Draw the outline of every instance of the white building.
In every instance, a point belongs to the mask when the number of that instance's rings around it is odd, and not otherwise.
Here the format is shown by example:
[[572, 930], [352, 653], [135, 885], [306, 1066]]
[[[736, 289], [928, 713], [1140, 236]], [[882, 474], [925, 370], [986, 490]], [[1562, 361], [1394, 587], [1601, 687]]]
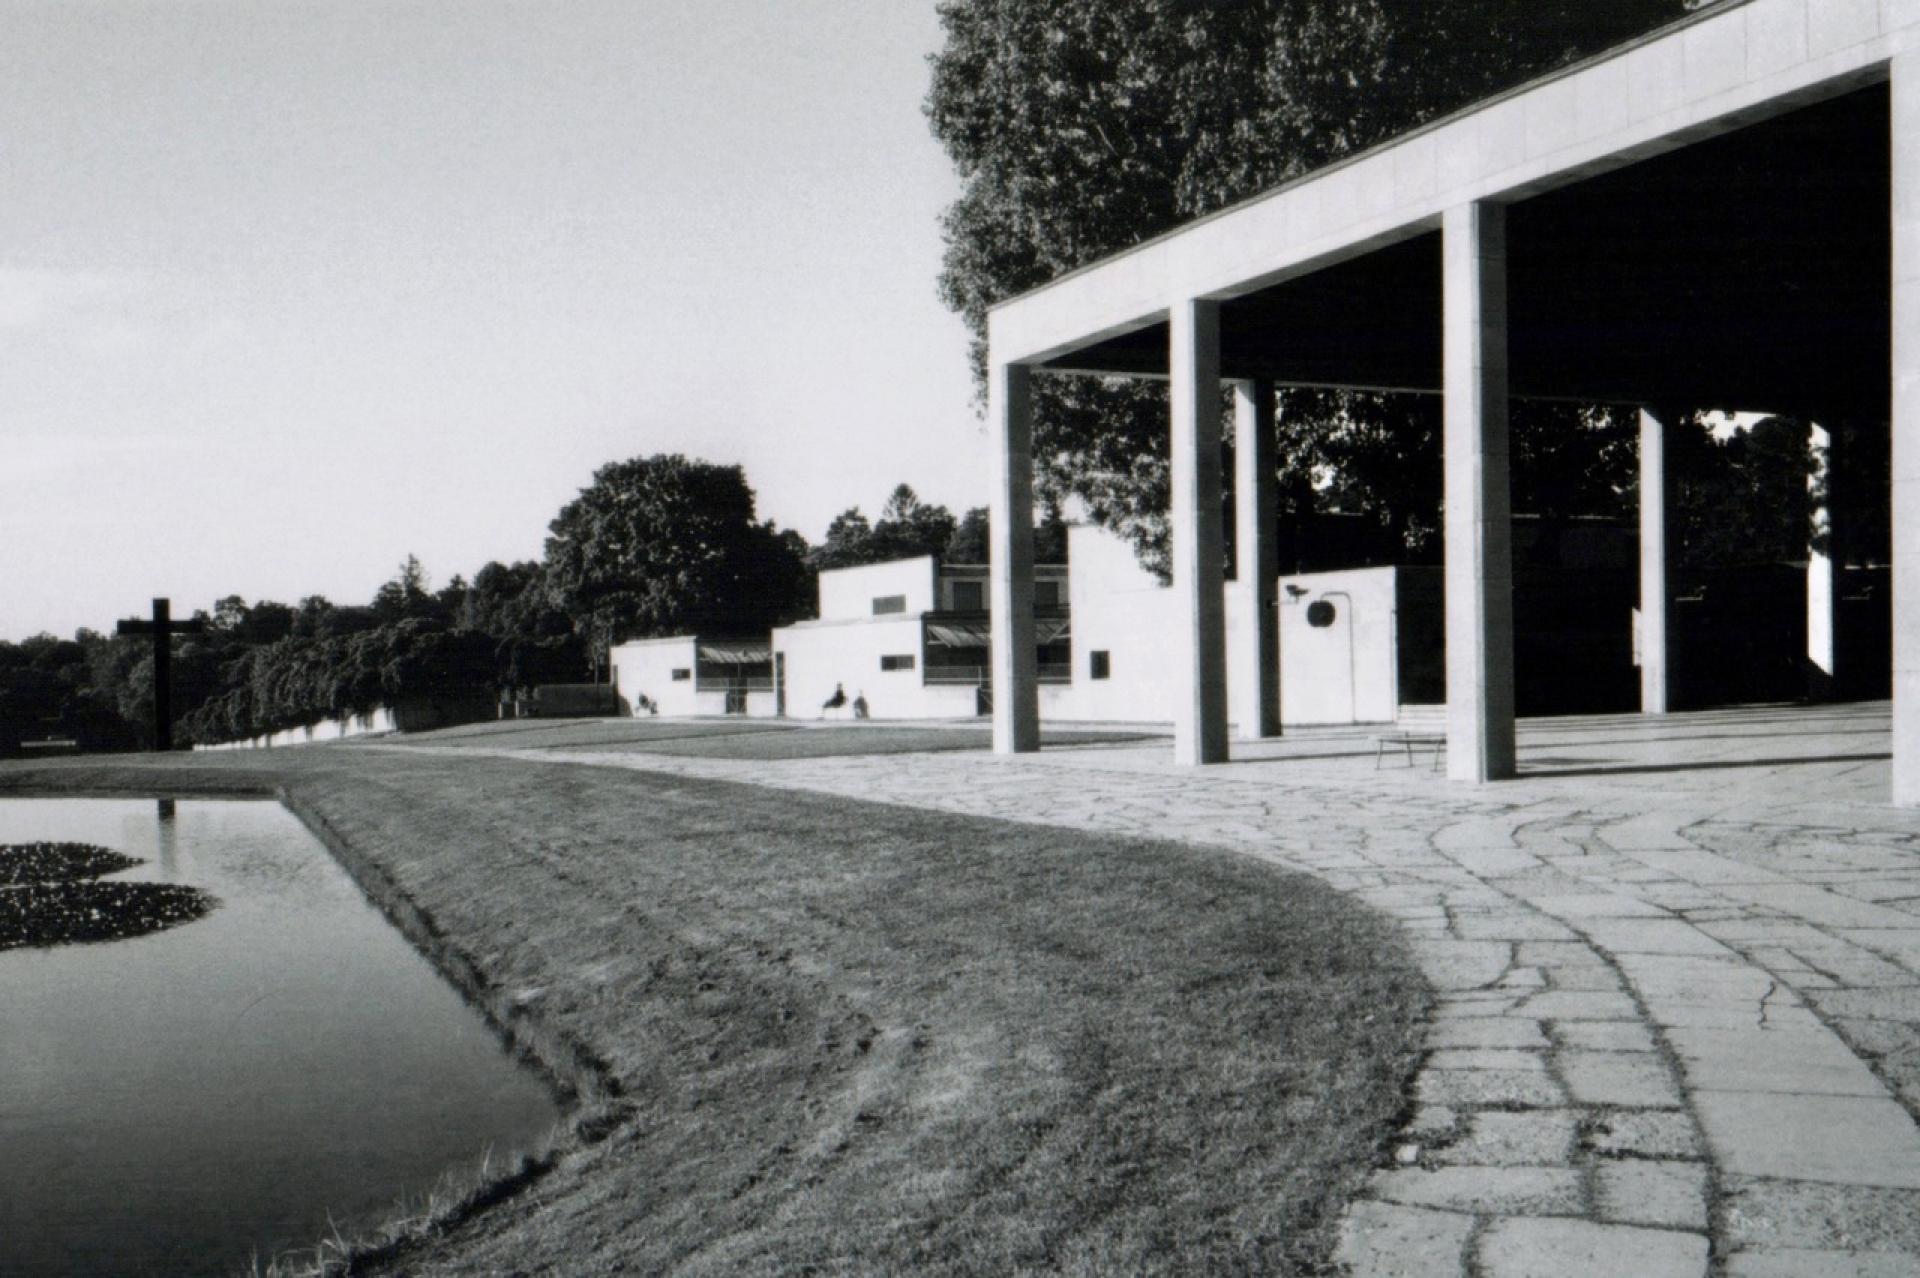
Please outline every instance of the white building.
[[645, 714], [650, 703], [659, 714], [673, 716], [737, 714], [766, 718], [781, 713], [774, 679], [771, 647], [766, 639], [718, 639], [695, 636], [677, 636], [633, 641], [613, 647], [610, 656], [615, 685], [623, 702], [636, 713]]
[[[1439, 569], [1384, 567], [1280, 577], [1278, 596], [1282, 722], [1295, 726], [1393, 721], [1401, 701], [1439, 701]], [[1176, 658], [1181, 612], [1176, 592], [1140, 566], [1130, 544], [1097, 526], [1070, 529], [1072, 678], [1066, 687], [1042, 688], [1041, 718], [1049, 721], [1172, 722], [1183, 681]], [[1241, 637], [1248, 626], [1245, 590], [1224, 591], [1228, 634]], [[1245, 675], [1232, 668], [1227, 673], [1230, 687]]]
[[[819, 618], [772, 632], [774, 677], [785, 693], [785, 712], [792, 717], [816, 717], [839, 690], [849, 707], [861, 697], [874, 718], [940, 719], [971, 718], [991, 710], [987, 676], [989, 636], [985, 566], [940, 565], [932, 556], [821, 572], [819, 580]], [[1036, 645], [1043, 700], [1050, 706], [1070, 677], [1066, 567], [1042, 564], [1035, 567]]]
[[[773, 631], [770, 640], [722, 640], [688, 636], [632, 641], [611, 650], [616, 688], [635, 713], [816, 717], [851, 717], [857, 699], [874, 719], [972, 719], [992, 712], [985, 566], [948, 565], [923, 556], [820, 573], [819, 618]], [[1278, 583], [1282, 722], [1295, 726], [1393, 721], [1400, 702], [1438, 702], [1442, 697], [1440, 572], [1434, 568], [1384, 567], [1280, 577]], [[1070, 565], [1035, 566], [1036, 652], [1043, 719], [1054, 722], [1170, 723], [1176, 718], [1180, 605], [1174, 591], [1139, 564], [1131, 544], [1096, 526], [1070, 529]], [[1226, 629], [1235, 636], [1245, 633], [1247, 591], [1225, 590]], [[1248, 676], [1230, 669], [1230, 684]]]

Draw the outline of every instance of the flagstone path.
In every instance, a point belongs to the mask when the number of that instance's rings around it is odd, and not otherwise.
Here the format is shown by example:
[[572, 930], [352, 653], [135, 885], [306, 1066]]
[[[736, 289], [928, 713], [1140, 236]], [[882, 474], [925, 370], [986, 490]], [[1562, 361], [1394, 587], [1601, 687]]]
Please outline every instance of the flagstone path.
[[1398, 919], [1439, 996], [1410, 1122], [1346, 1220], [1341, 1256], [1356, 1275], [1839, 1277], [1920, 1274], [1920, 814], [1886, 807], [1885, 706], [1541, 722], [1522, 731], [1522, 780], [1481, 788], [1454, 786], [1422, 767], [1376, 770], [1365, 734], [1307, 734], [1242, 750], [1249, 762], [1176, 772], [1164, 743], [1063, 749], [1009, 759], [973, 752], [763, 762], [571, 750], [490, 752], [813, 790], [880, 802], [1220, 845], [1316, 875]]

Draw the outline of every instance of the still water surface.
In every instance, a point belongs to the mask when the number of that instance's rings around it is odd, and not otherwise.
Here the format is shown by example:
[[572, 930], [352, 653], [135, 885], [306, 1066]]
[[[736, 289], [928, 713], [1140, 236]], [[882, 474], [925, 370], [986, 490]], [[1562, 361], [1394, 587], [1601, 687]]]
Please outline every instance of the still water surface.
[[347, 1230], [376, 1223], [403, 1194], [422, 1191], [448, 1168], [472, 1166], [488, 1148], [500, 1159], [538, 1139], [558, 1115], [548, 1091], [506, 1055], [478, 1017], [386, 921], [298, 820], [274, 802], [179, 802], [173, 819], [160, 820], [153, 800], [0, 800], [0, 843], [66, 839], [101, 844], [148, 862], [111, 878], [188, 884], [212, 892], [221, 903], [207, 918], [146, 937], [53, 949], [0, 951], [0, 1275], [231, 1274], [288, 1248], [309, 1247], [337, 1221]]

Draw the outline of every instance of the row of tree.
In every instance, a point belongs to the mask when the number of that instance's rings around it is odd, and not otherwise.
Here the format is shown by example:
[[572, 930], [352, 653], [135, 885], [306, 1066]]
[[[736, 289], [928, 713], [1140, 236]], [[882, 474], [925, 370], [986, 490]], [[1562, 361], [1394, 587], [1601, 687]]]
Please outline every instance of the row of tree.
[[[983, 375], [988, 305], [1683, 13], [1690, 0], [1484, 0], [1458, 5], [1403, 5], [1384, 0], [1245, 0], [1169, 5], [1157, 0], [943, 0], [944, 48], [935, 56], [926, 116], [961, 177], [962, 194], [946, 213], [942, 295], [971, 325], [976, 370]], [[436, 679], [486, 679], [503, 689], [596, 674], [608, 645], [630, 636], [761, 631], [808, 614], [818, 571], [920, 553], [971, 563], [987, 559], [987, 514], [924, 504], [903, 484], [871, 523], [856, 506], [836, 518], [819, 547], [758, 517], [741, 469], [663, 455], [606, 465], [551, 523], [542, 561], [488, 566], [435, 592], [413, 559], [365, 605], [219, 601], [208, 634], [181, 645], [175, 700], [196, 739], [245, 735], [432, 689]], [[1433, 397], [1287, 390], [1280, 408], [1279, 476], [1284, 520], [1332, 511], [1371, 519], [1412, 560], [1437, 555], [1440, 524], [1439, 408]], [[1167, 438], [1164, 388], [1095, 378], [1045, 378], [1036, 397], [1034, 460], [1043, 508], [1038, 558], [1064, 561], [1064, 504], [1132, 538], [1149, 566], [1166, 566]], [[1772, 421], [1745, 432], [1710, 431], [1696, 414], [1677, 425], [1688, 467], [1682, 511], [1683, 553], [1700, 563], [1795, 556], [1805, 544], [1806, 452], [1798, 424]], [[140, 643], [83, 633], [74, 640], [0, 644], [0, 723], [61, 724], [102, 744], [126, 740], [151, 702], [151, 670]], [[1634, 420], [1618, 408], [1516, 403], [1512, 426], [1514, 508], [1548, 516], [1630, 515], [1634, 499]]]
[[[195, 614], [207, 623], [202, 632], [177, 640], [172, 666], [177, 740], [197, 742], [229, 741], [410, 702], [445, 701], [601, 677], [608, 646], [628, 638], [684, 633], [754, 634], [813, 615], [817, 571], [919, 554], [977, 563], [986, 558], [986, 513], [976, 508], [959, 519], [900, 484], [873, 525], [856, 507], [838, 517], [821, 547], [759, 518], [742, 469], [661, 454], [607, 465], [551, 522], [542, 560], [486, 564], [469, 581], [457, 575], [437, 590], [413, 555], [363, 604], [338, 604], [315, 594], [292, 604], [230, 596]], [[153, 671], [149, 641], [82, 630], [72, 641], [39, 635], [20, 644], [0, 643], [0, 754], [27, 740], [70, 737], [93, 749], [136, 748], [151, 738]], [[1064, 523], [1055, 510], [1040, 532], [1064, 556]]]

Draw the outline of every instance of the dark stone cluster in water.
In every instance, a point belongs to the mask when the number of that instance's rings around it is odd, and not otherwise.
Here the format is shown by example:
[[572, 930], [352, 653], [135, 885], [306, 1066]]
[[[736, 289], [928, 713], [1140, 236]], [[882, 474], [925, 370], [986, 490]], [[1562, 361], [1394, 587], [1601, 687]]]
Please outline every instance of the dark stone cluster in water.
[[91, 844], [38, 842], [22, 844], [0, 844], [0, 949], [128, 938], [189, 922], [209, 912], [216, 903], [211, 895], [195, 888], [173, 884], [92, 882], [96, 878], [140, 864], [140, 860]]
[[42, 842], [0, 845], [0, 886], [96, 878], [121, 871], [142, 863], [137, 859], [98, 845], [73, 842]]

